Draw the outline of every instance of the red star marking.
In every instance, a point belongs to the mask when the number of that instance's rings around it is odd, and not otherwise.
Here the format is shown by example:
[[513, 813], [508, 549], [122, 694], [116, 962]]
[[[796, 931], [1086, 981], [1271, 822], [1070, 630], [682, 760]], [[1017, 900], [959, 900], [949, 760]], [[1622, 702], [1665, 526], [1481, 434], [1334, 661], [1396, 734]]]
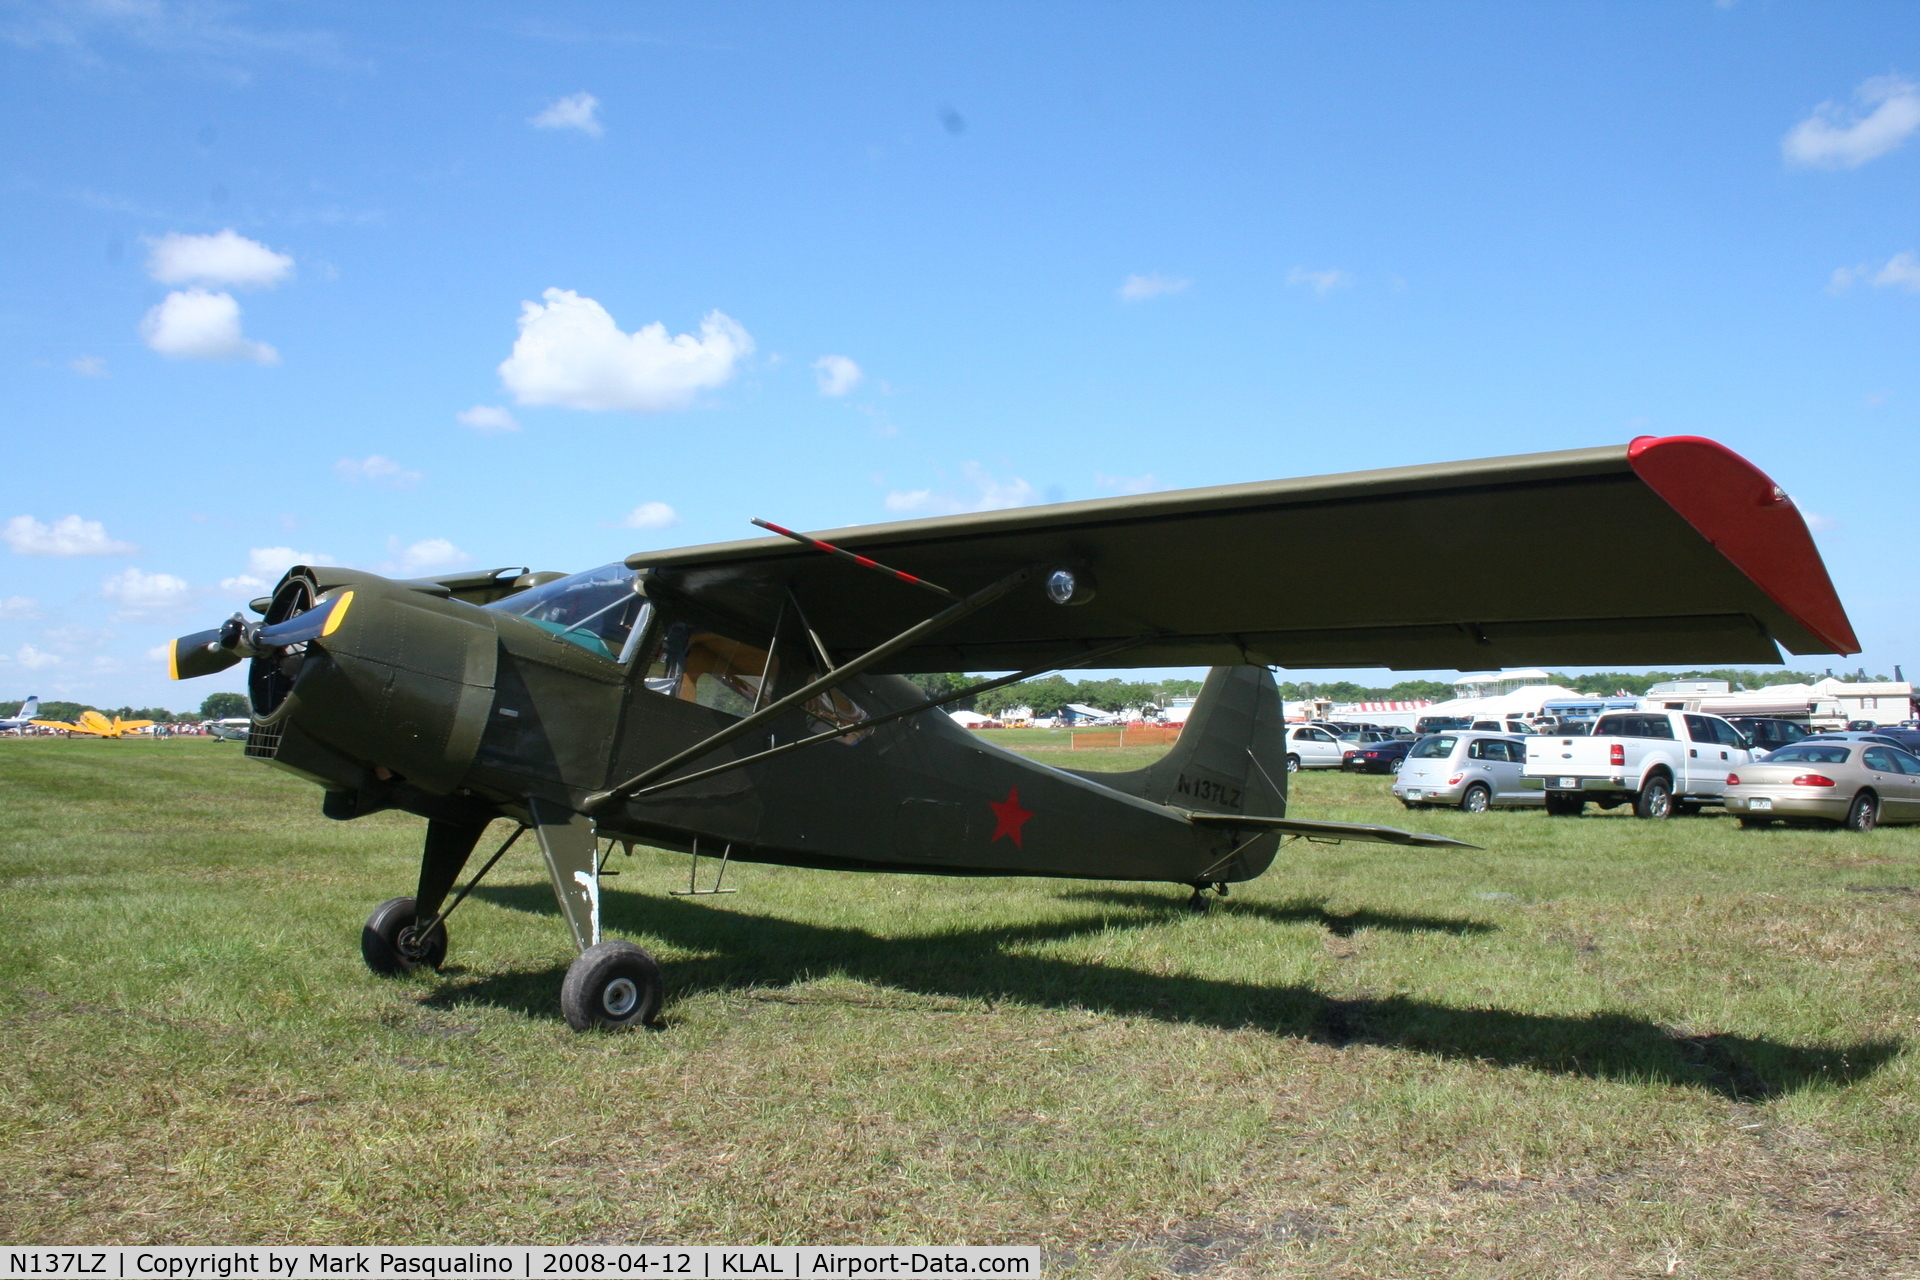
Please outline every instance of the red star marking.
[[996, 815], [996, 826], [989, 844], [1003, 837], [1010, 838], [1017, 848], [1023, 849], [1022, 826], [1033, 816], [1033, 812], [1020, 808], [1017, 787], [1010, 787], [1007, 799], [1003, 802], [987, 802]]

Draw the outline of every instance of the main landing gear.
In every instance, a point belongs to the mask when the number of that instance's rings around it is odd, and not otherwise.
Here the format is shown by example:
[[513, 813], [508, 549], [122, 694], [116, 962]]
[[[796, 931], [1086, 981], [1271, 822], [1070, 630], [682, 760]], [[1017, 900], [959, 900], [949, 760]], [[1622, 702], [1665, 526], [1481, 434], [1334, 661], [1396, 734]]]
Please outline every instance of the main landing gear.
[[532, 822], [517, 829], [446, 906], [448, 896], [487, 824], [485, 819], [464, 822], [441, 819], [429, 820], [417, 894], [383, 902], [373, 911], [362, 932], [362, 956], [372, 971], [385, 977], [442, 965], [448, 950], [447, 918], [530, 825], [537, 834], [555, 893], [580, 954], [568, 968], [560, 996], [561, 1012], [574, 1030], [619, 1029], [653, 1022], [662, 1007], [664, 987], [659, 964], [642, 948], [622, 940], [602, 940], [599, 935], [599, 843], [590, 817], [535, 799], [529, 805]]

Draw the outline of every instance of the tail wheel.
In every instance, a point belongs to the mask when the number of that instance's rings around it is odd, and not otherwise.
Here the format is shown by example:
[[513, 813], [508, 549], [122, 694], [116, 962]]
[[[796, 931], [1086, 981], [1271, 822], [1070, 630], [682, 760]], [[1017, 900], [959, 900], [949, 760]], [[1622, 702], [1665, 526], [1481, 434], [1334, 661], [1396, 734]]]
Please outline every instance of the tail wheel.
[[1863, 834], [1873, 831], [1877, 827], [1879, 807], [1876, 796], [1864, 791], [1855, 797], [1843, 824], [1846, 830]]
[[1298, 755], [1289, 753], [1286, 758], [1286, 772], [1290, 774], [1299, 772], [1301, 766], [1301, 762]]
[[1665, 774], [1655, 774], [1644, 782], [1634, 802], [1635, 816], [1645, 819], [1660, 820], [1671, 817], [1675, 808], [1671, 781]]
[[1476, 783], [1468, 787], [1459, 804], [1460, 810], [1470, 813], [1484, 813], [1490, 808], [1491, 792], [1484, 784]]

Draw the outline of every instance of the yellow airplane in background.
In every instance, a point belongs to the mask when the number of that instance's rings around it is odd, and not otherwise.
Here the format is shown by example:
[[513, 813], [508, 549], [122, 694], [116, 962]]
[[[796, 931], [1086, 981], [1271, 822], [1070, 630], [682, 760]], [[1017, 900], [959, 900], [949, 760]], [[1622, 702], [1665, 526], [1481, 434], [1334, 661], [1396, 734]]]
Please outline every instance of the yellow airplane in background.
[[63, 730], [74, 733], [105, 738], [119, 738], [130, 732], [151, 726], [154, 721], [142, 719], [123, 721], [116, 716], [110, 719], [98, 711], [86, 710], [75, 723], [41, 720], [30, 721], [36, 726]]

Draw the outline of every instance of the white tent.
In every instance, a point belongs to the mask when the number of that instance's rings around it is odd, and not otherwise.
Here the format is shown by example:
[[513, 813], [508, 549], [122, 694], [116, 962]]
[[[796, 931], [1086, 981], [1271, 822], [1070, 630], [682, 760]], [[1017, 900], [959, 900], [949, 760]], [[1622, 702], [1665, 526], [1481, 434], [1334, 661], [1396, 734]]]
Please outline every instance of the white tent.
[[991, 717], [967, 710], [954, 710], [947, 713], [954, 721], [963, 727], [971, 729], [989, 725], [997, 725], [999, 722]]

